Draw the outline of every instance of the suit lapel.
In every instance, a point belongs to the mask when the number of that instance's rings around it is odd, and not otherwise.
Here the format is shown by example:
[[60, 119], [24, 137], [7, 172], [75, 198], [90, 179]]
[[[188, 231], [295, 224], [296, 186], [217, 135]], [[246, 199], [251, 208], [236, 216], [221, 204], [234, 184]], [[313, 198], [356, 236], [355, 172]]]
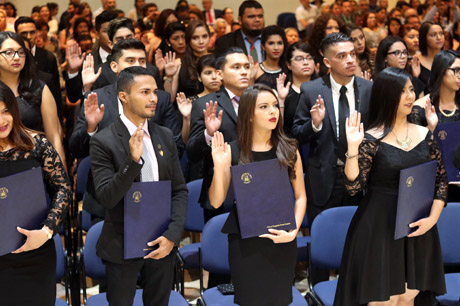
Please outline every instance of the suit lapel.
[[129, 140], [131, 136], [130, 135], [128, 130], [122, 121], [121, 118], [117, 118], [114, 122], [114, 126], [116, 133], [118, 137], [118, 140], [126, 154], [129, 156], [131, 156], [129, 145]]
[[[330, 75], [328, 74], [322, 77], [323, 81], [323, 85], [321, 91], [321, 95], [324, 101], [326, 112], [330, 122], [332, 130], [337, 137], [336, 119], [335, 116], [335, 112], [333, 100], [332, 91], [330, 80]], [[337, 141], [336, 137], [334, 141]]]
[[236, 45], [237, 46], [241, 46], [243, 50], [244, 50], [247, 55], [249, 55], [247, 48], [246, 50], [246, 46], [241, 30], [238, 30], [238, 33], [235, 33], [237, 42]]
[[231, 120], [233, 120], [236, 125], [237, 121], [237, 115], [233, 106], [233, 104], [226, 92], [224, 88], [223, 87], [220, 91], [216, 92], [216, 99], [218, 103], [218, 105], [222, 107], [224, 110], [229, 116]]
[[119, 117], [118, 100], [116, 85], [116, 83], [111, 85], [110, 86], [106, 92], [108, 100], [107, 101], [105, 107], [108, 114], [109, 123], [110, 122], [116, 121], [114, 120]]
[[158, 165], [159, 176], [159, 180], [164, 180], [164, 176], [168, 172], [166, 171], [168, 166], [167, 161], [168, 160], [165, 155], [168, 152], [165, 152], [165, 145], [162, 141], [160, 137], [159, 138], [158, 133], [155, 133], [155, 129], [157, 128], [154, 123], [149, 120], [148, 127], [152, 143], [156, 157]]

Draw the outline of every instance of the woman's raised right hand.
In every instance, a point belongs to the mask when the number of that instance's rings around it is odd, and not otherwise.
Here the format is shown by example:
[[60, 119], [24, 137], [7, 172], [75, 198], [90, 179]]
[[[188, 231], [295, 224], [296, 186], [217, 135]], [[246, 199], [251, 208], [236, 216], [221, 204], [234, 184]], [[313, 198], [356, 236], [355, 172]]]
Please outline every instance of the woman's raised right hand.
[[231, 149], [229, 144], [224, 142], [224, 138], [222, 133], [218, 131], [216, 131], [212, 140], [212, 156], [214, 164], [214, 167], [224, 168], [232, 166], [231, 165]]
[[363, 140], [364, 138], [364, 129], [363, 124], [361, 121], [361, 114], [356, 111], [352, 113], [349, 115], [351, 116], [346, 119], [345, 127], [348, 147], [349, 150], [352, 149], [356, 148], [357, 149]]

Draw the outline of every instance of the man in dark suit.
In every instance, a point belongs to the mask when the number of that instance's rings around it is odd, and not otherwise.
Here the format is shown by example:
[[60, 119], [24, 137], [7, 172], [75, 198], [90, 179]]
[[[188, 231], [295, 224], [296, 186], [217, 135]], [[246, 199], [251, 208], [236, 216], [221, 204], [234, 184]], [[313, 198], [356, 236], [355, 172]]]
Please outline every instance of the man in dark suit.
[[211, 26], [213, 26], [217, 18], [221, 18], [222, 14], [222, 10], [217, 10], [213, 8], [213, 4], [212, 0], [202, 0], [202, 4], [204, 9], [202, 12], [207, 24]]
[[[121, 102], [118, 101], [116, 83], [113, 83], [95, 91], [87, 96], [82, 106], [78, 120], [69, 142], [69, 149], [73, 156], [79, 158], [83, 158], [89, 155], [89, 143], [92, 136], [108, 126], [118, 118], [121, 112]], [[145, 68], [146, 58], [146, 53], [144, 44], [140, 41], [133, 39], [128, 39], [117, 42], [113, 49], [113, 56], [112, 69], [117, 76], [123, 69], [132, 66], [141, 66]], [[183, 151], [180, 134], [181, 130], [177, 122], [177, 118], [170, 100], [170, 95], [166, 92], [160, 90], [157, 92], [158, 100], [156, 107], [156, 111], [152, 121], [162, 126], [169, 128], [175, 136], [177, 145]], [[105, 209], [97, 202], [95, 194], [94, 186], [91, 175], [88, 180], [87, 189], [82, 207], [91, 214], [93, 222], [97, 222], [104, 219]]]
[[261, 43], [261, 34], [264, 27], [264, 12], [260, 3], [254, 0], [247, 0], [242, 3], [239, 8], [239, 15], [238, 20], [241, 26], [241, 29], [227, 34], [217, 39], [216, 41], [214, 53], [216, 57], [217, 57], [224, 53], [229, 47], [238, 47], [245, 51], [248, 56], [251, 55], [255, 62], [263, 62]]
[[[345, 131], [345, 119], [352, 112], [357, 111], [361, 112], [363, 121], [366, 122], [372, 82], [355, 76], [357, 62], [353, 42], [349, 37], [341, 33], [334, 33], [325, 37], [321, 43], [321, 50], [324, 55], [324, 64], [330, 69], [331, 73], [321, 78], [302, 84], [300, 97], [292, 130], [292, 135], [302, 143], [310, 143], [310, 149], [305, 182], [308, 200], [307, 211], [308, 220], [310, 225], [320, 212], [329, 208], [347, 205], [357, 205], [361, 195], [349, 196], [344, 185], [343, 169], [346, 158], [347, 145]], [[320, 269], [312, 275], [314, 283], [328, 278], [329, 273]]]
[[[148, 120], [154, 116], [157, 98], [156, 82], [147, 69], [140, 67], [129, 67], [119, 74], [117, 84], [118, 96], [123, 106], [123, 113], [115, 122], [92, 138], [90, 145], [91, 162], [97, 197], [107, 210], [105, 222], [97, 246], [97, 254], [106, 263], [107, 300], [111, 306], [123, 306], [132, 305], [136, 289], [138, 274], [141, 273], [143, 281], [143, 304], [153, 306], [168, 306], [174, 275], [174, 247], [178, 245], [181, 239], [186, 216], [187, 196], [187, 188], [182, 173], [174, 141], [170, 131]], [[167, 229], [163, 235], [146, 244], [151, 247], [159, 247], [143, 258], [125, 260], [123, 255], [124, 249], [124, 197], [133, 182], [159, 181], [171, 180], [171, 220]]]
[[[302, 84], [300, 98], [292, 131], [294, 137], [298, 139], [300, 143], [310, 143], [310, 152], [308, 160], [306, 186], [309, 204], [307, 209], [309, 225], [319, 213], [328, 208], [350, 204], [357, 204], [356, 199], [349, 197], [344, 187], [342, 171], [346, 157], [346, 137], [343, 130], [345, 118], [352, 112], [356, 110], [361, 112], [364, 123], [367, 116], [370, 94], [372, 83], [364, 79], [355, 76], [356, 64], [356, 55], [352, 41], [349, 37], [341, 33], [335, 33], [327, 36], [321, 43], [321, 49], [324, 55], [324, 63], [331, 70], [330, 74], [316, 80]], [[341, 102], [346, 104], [343, 108]], [[341, 93], [342, 89], [345, 93]]]
[[208, 190], [212, 180], [213, 170], [213, 165], [210, 146], [213, 135], [218, 130], [223, 133], [226, 143], [236, 139], [237, 133], [237, 114], [239, 102], [239, 98], [245, 89], [249, 86], [250, 76], [250, 65], [248, 59], [243, 50], [236, 48], [231, 48], [216, 60], [217, 73], [223, 81], [223, 86], [219, 91], [211, 93], [194, 101], [192, 105], [190, 133], [186, 148], [188, 157], [193, 163], [204, 158], [204, 167], [203, 171], [204, 175], [200, 199], [201, 206], [204, 208], [204, 215], [206, 221], [222, 212], [217, 211], [209, 204], [208, 195]]

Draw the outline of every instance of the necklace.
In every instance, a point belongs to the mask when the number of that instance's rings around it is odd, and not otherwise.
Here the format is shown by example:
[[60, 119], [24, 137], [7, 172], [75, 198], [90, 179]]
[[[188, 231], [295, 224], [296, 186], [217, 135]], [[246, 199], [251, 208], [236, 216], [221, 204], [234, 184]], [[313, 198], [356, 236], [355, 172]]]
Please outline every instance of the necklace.
[[408, 132], [408, 125], [407, 123], [406, 134], [406, 138], [403, 140], [398, 139], [397, 135], [391, 129], [391, 133], [395, 136], [396, 142], [402, 149], [407, 150], [409, 149], [412, 141], [413, 140], [409, 137]]
[[283, 70], [281, 68], [274, 70], [270, 70], [265, 67], [263, 63], [260, 63], [259, 67], [260, 67], [262, 71], [269, 74], [274, 74], [279, 73]]
[[455, 115], [456, 112], [458, 108], [455, 106], [456, 107], [452, 110], [453, 111], [447, 110], [451, 112], [449, 114], [445, 113], [446, 112], [439, 107], [439, 109], [442, 115], [446, 117], [453, 117], [451, 116]]

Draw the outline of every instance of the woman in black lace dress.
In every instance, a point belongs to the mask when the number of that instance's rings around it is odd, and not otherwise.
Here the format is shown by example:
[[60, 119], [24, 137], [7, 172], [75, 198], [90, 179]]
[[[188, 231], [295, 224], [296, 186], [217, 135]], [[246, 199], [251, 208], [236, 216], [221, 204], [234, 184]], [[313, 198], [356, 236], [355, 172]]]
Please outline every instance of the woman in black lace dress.
[[238, 115], [238, 141], [233, 142], [229, 145], [224, 143], [223, 135], [217, 131], [214, 135], [212, 146], [212, 153], [214, 165], [214, 176], [209, 192], [210, 203], [216, 208], [220, 207], [225, 199], [228, 190], [231, 177], [230, 166], [277, 158], [283, 166], [287, 167], [294, 193], [295, 201], [294, 212], [297, 225], [296, 230], [289, 231], [269, 229], [270, 233], [257, 237], [241, 239], [236, 207], [234, 206], [221, 232], [228, 234], [229, 246], [229, 261], [232, 279], [235, 289], [234, 303], [243, 306], [286, 306], [292, 302], [292, 291], [297, 253], [296, 236], [303, 219], [306, 208], [306, 197], [302, 172], [302, 164], [295, 140], [287, 138], [283, 133], [282, 124], [282, 119], [278, 105], [278, 99], [273, 91], [265, 85], [257, 84], [245, 90], [241, 97]]
[[[346, 123], [346, 130], [348, 146], [347, 159], [345, 167], [345, 183], [348, 191], [351, 195], [363, 189], [367, 190], [351, 222], [347, 236], [340, 269], [338, 285], [334, 305], [338, 306], [343, 305], [349, 306], [362, 305], [374, 306], [395, 305], [401, 306], [412, 305], [434, 305], [436, 296], [446, 292], [444, 277], [443, 262], [436, 224], [446, 201], [447, 193], [447, 177], [440, 153], [432, 134], [427, 128], [410, 123], [407, 119], [415, 99], [414, 90], [408, 73], [398, 68], [387, 68], [377, 75], [372, 88], [368, 121], [369, 129], [365, 135], [359, 114], [353, 113]], [[406, 237], [394, 241], [394, 234], [400, 170], [430, 161], [437, 160], [436, 186], [430, 216], [408, 224], [414, 231]]]
[[[38, 306], [51, 306], [55, 304], [56, 294], [56, 259], [54, 241], [49, 237], [57, 233], [71, 199], [71, 190], [70, 183], [60, 159], [50, 142], [42, 134], [33, 133], [22, 125], [17, 104], [14, 94], [4, 83], [0, 82], [0, 177], [5, 177], [37, 167], [41, 167], [46, 188], [51, 199], [50, 209], [47, 218], [42, 222], [43, 227], [37, 230], [17, 228], [19, 232], [25, 235], [26, 241], [21, 247], [12, 253], [0, 256], [0, 300], [2, 305], [17, 306], [31, 305]], [[27, 191], [26, 185], [23, 191]]]

